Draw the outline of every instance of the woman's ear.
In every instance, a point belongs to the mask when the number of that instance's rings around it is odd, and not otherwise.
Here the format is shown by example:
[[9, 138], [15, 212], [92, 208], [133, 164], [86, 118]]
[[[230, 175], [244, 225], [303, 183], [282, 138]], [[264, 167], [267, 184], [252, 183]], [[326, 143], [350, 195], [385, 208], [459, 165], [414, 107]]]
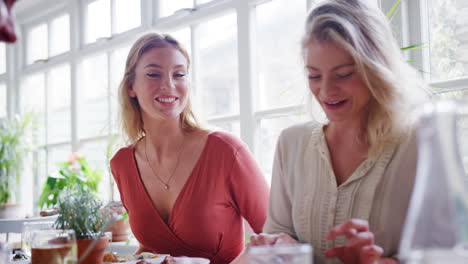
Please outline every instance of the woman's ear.
[[128, 92], [129, 97], [134, 98], [138, 97], [137, 96], [136, 93], [133, 89], [133, 86], [129, 87], [127, 90], [127, 94]]

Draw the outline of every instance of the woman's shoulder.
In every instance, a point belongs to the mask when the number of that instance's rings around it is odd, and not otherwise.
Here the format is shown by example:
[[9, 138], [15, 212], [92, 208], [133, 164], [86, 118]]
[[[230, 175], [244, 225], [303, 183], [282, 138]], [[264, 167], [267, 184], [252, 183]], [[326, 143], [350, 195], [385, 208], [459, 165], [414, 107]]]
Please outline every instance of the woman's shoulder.
[[130, 146], [123, 147], [118, 150], [114, 155], [110, 161], [111, 165], [112, 166], [116, 164], [122, 164], [123, 162], [127, 162], [132, 159], [131, 158], [133, 154], [134, 146], [132, 145], [128, 145]]
[[209, 135], [209, 139], [213, 144], [210, 145], [213, 147], [217, 147], [215, 148], [223, 149], [235, 152], [241, 148], [245, 148], [247, 146], [246, 145], [241, 139], [234, 135], [227, 132], [221, 131], [212, 131]]
[[303, 140], [307, 139], [308, 140], [311, 136], [315, 134], [319, 134], [323, 125], [315, 121], [307, 121], [309, 122], [299, 123], [291, 126], [283, 130], [282, 131], [279, 138], [280, 142], [290, 143], [303, 141]]

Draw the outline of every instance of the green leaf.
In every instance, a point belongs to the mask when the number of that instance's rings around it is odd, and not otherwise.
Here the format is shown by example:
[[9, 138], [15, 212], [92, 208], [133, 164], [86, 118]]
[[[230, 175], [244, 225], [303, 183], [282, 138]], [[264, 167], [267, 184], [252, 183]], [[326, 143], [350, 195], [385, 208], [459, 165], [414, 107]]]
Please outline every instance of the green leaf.
[[390, 20], [392, 20], [395, 12], [396, 10], [399, 6], [401, 2], [401, 0], [397, 0], [393, 5], [391, 9], [387, 12], [386, 17]]
[[404, 51], [407, 50], [415, 50], [427, 48], [430, 46], [422, 46], [425, 44], [414, 44], [416, 45], [412, 45], [405, 47], [400, 48], [400, 50]]

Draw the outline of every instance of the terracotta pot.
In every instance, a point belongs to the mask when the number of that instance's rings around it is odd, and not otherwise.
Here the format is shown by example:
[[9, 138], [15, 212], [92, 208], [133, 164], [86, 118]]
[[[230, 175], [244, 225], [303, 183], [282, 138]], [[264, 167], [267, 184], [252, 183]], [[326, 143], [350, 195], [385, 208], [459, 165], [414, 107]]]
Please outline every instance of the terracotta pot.
[[112, 240], [113, 242], [126, 241], [128, 238], [129, 232], [128, 234], [129, 226], [128, 219], [120, 219], [116, 221], [116, 222], [109, 226], [110, 227], [106, 230], [112, 232]]
[[[86, 257], [86, 258], [79, 262], [79, 264], [102, 264], [103, 260], [104, 252], [108, 246], [109, 242], [108, 238], [107, 237], [103, 237], [99, 239], [99, 240], [96, 244], [93, 249]], [[79, 239], [81, 240], [77, 240], [78, 252], [78, 259], [80, 259], [82, 255], [89, 245], [92, 243], [93, 239]]]

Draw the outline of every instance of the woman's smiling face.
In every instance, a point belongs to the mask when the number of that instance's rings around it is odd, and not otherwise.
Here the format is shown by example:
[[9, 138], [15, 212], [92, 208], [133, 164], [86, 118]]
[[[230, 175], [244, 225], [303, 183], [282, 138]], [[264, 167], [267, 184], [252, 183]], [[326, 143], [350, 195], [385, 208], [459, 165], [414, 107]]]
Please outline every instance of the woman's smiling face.
[[312, 41], [308, 46], [306, 52], [306, 68], [308, 73], [309, 87], [311, 91], [323, 109], [330, 122], [337, 122], [355, 120], [359, 123], [365, 116], [366, 109], [371, 97], [370, 92], [362, 80], [352, 57], [347, 51], [331, 42], [324, 42]]
[[187, 60], [181, 52], [173, 47], [165, 47], [163, 48], [153, 48], [142, 55], [135, 69], [135, 80], [132, 87], [128, 92], [130, 97], [137, 98], [142, 111], [142, 115], [161, 120], [178, 118], [185, 108], [187, 104], [189, 90]]

